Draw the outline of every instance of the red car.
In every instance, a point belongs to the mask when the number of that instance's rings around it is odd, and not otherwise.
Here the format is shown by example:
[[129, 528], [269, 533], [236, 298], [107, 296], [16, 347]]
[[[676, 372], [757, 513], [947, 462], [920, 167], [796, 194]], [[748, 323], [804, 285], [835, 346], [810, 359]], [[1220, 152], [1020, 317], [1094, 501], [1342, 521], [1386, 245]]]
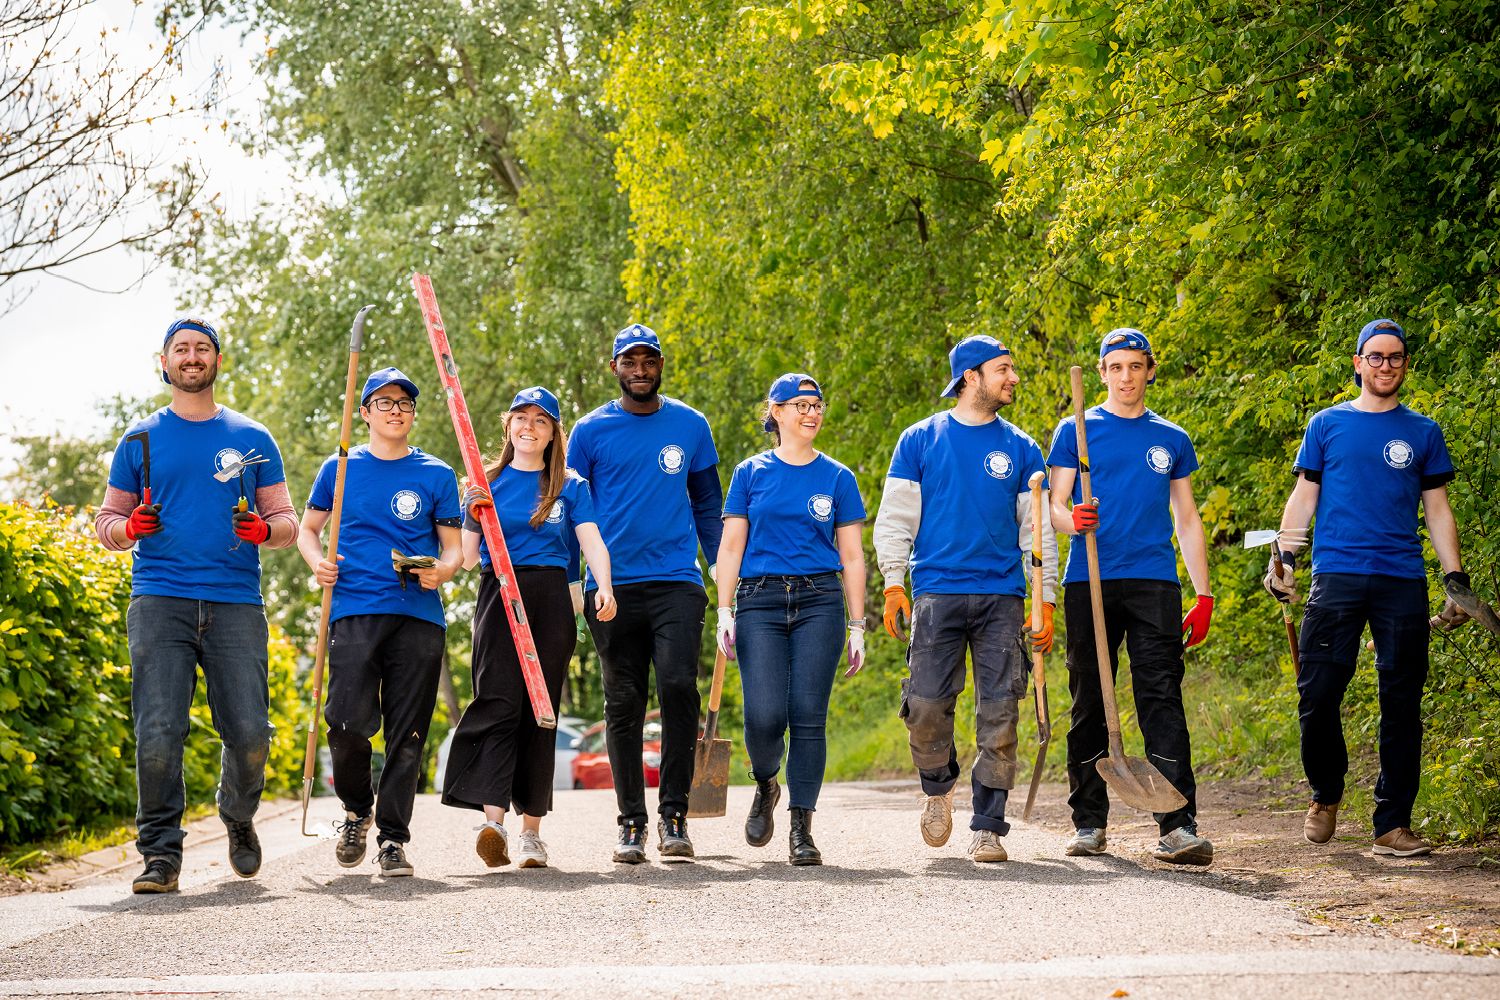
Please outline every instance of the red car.
[[[578, 741], [578, 753], [572, 761], [572, 787], [576, 789], [602, 789], [614, 787], [610, 761], [607, 754], [605, 738], [605, 722], [601, 721], [588, 727]], [[647, 714], [643, 730], [643, 769], [646, 787], [658, 787], [660, 778], [661, 744], [660, 714], [657, 709]]]

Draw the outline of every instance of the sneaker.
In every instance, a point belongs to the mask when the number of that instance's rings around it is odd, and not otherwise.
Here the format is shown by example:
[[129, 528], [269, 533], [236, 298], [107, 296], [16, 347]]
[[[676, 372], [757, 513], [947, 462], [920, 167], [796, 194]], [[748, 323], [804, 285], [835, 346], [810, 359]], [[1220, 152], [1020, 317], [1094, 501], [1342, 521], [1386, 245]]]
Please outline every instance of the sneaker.
[[930, 795], [926, 797], [920, 821], [921, 834], [925, 842], [930, 846], [935, 848], [944, 846], [950, 837], [952, 829], [952, 802], [954, 789], [950, 788], [948, 792], [941, 795]]
[[974, 831], [967, 853], [973, 862], [981, 863], [1003, 862], [1008, 860], [1008, 855], [1000, 835], [993, 831], [987, 830]]
[[659, 840], [659, 854], [665, 859], [684, 861], [695, 857], [694, 849], [686, 831], [685, 817], [679, 814], [663, 816], [658, 824]]
[[1432, 846], [1417, 836], [1408, 828], [1403, 827], [1392, 830], [1375, 839], [1372, 850], [1373, 854], [1401, 858], [1429, 855], [1432, 850]]
[[507, 865], [510, 861], [508, 850], [508, 837], [505, 829], [499, 822], [487, 821], [479, 829], [475, 847], [476, 852], [486, 865], [492, 868]]
[[178, 886], [179, 869], [164, 857], [153, 857], [145, 859], [145, 869], [132, 882], [132, 892], [137, 894], [166, 893], [176, 891]]
[[380, 869], [379, 874], [383, 877], [393, 877], [412, 876], [414, 871], [412, 866], [406, 858], [402, 845], [392, 842], [381, 844], [376, 859], [376, 863]]
[[263, 852], [252, 821], [234, 822], [225, 820], [228, 836], [228, 849], [230, 864], [236, 875], [243, 878], [254, 877], [261, 865]]
[[519, 836], [518, 867], [523, 869], [528, 868], [545, 868], [548, 864], [548, 857], [546, 846], [537, 833], [523, 829]]
[[619, 840], [611, 858], [616, 863], [639, 864], [646, 861], [645, 848], [648, 837], [646, 827], [632, 822], [620, 824]]
[[367, 851], [367, 833], [373, 822], [373, 814], [368, 814], [360, 818], [355, 813], [346, 811], [346, 820], [335, 824], [335, 831], [339, 834], [335, 852], [337, 861], [342, 867], [351, 868], [358, 866], [364, 859]]
[[1326, 844], [1333, 836], [1336, 826], [1336, 816], [1339, 803], [1327, 805], [1314, 801], [1309, 805], [1304, 822], [1304, 837], [1310, 843], [1317, 845]]
[[1213, 847], [1210, 841], [1197, 835], [1195, 828], [1191, 826], [1183, 826], [1161, 837], [1157, 845], [1152, 852], [1153, 857], [1166, 863], [1188, 865], [1209, 865], [1213, 858]]
[[1072, 857], [1095, 856], [1106, 853], [1107, 840], [1104, 828], [1085, 828], [1077, 829], [1065, 849], [1065, 854]]

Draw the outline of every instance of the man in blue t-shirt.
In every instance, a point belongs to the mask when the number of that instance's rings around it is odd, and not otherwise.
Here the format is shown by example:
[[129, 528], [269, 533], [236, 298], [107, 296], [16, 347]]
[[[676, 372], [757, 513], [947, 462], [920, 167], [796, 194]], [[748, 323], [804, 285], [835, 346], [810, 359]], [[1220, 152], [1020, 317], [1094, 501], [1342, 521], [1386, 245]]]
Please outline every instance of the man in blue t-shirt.
[[[346, 810], [335, 851], [339, 865], [352, 869], [364, 860], [369, 826], [377, 826], [377, 863], [381, 876], [410, 876], [414, 871], [404, 851], [443, 662], [446, 621], [438, 588], [453, 577], [461, 563], [461, 515], [454, 471], [444, 462], [409, 445], [419, 389], [399, 370], [390, 366], [370, 374], [362, 390], [360, 414], [369, 431], [369, 444], [354, 447], [348, 455], [341, 511], [337, 563], [327, 558], [319, 538], [334, 505], [338, 455], [327, 458], [313, 484], [299, 531], [299, 550], [321, 586], [332, 589], [329, 641], [329, 685], [325, 715], [335, 791]], [[377, 797], [371, 785], [372, 736], [384, 729], [386, 755]], [[398, 555], [434, 564], [396, 570]]]
[[[619, 838], [613, 860], [629, 864], [644, 862], [647, 818], [642, 763], [642, 739], [650, 670], [654, 662], [662, 726], [659, 802], [659, 851], [664, 858], [683, 860], [694, 857], [685, 822], [700, 708], [697, 675], [707, 597], [696, 555], [700, 547], [709, 566], [715, 562], [722, 529], [722, 494], [712, 433], [702, 413], [659, 393], [665, 361], [657, 334], [636, 323], [617, 333], [610, 367], [620, 383], [621, 396], [579, 419], [567, 446], [568, 465], [591, 484], [600, 530], [611, 558], [618, 613], [611, 621], [600, 621], [591, 598], [583, 606], [602, 663], [608, 749], [619, 811]], [[584, 588], [597, 586], [589, 573]]]
[[264, 426], [214, 402], [213, 387], [222, 359], [217, 331], [202, 319], [182, 318], [167, 327], [160, 358], [162, 379], [171, 386], [171, 404], [132, 425], [114, 451], [105, 496], [94, 525], [106, 549], [133, 550], [132, 598], [127, 618], [136, 745], [138, 848], [146, 865], [133, 884], [134, 893], [173, 892], [177, 887], [184, 833], [180, 823], [185, 806], [182, 761], [198, 667], [202, 669], [222, 750], [217, 806], [227, 831], [232, 871], [248, 879], [261, 867], [261, 849], [254, 825], [273, 728], [269, 722], [267, 625], [260, 588], [259, 549], [291, 546], [297, 530], [278, 447]]
[[[1052, 521], [1057, 530], [1068, 534], [1095, 533], [1110, 667], [1118, 669], [1118, 646], [1123, 638], [1129, 655], [1136, 708], [1148, 758], [1187, 801], [1181, 809], [1155, 815], [1161, 837], [1152, 856], [1168, 863], [1206, 865], [1212, 862], [1213, 844], [1197, 834], [1195, 785], [1181, 687], [1184, 649], [1202, 642], [1208, 633], [1212, 611], [1205, 538], [1189, 478], [1199, 463], [1187, 432], [1145, 407], [1145, 396], [1156, 375], [1156, 360], [1148, 339], [1140, 331], [1122, 327], [1103, 336], [1097, 369], [1107, 389], [1107, 401], [1084, 412], [1093, 497], [1082, 496], [1075, 418], [1065, 418], [1055, 430], [1049, 453]], [[1069, 680], [1073, 704], [1068, 740], [1069, 801], [1076, 833], [1065, 849], [1070, 857], [1104, 853], [1109, 802], [1106, 786], [1094, 763], [1107, 752], [1107, 732], [1100, 682], [1085, 544], [1071, 543], [1063, 582]], [[1197, 599], [1183, 619], [1173, 531]]]
[[[1016, 775], [1018, 701], [1025, 695], [1028, 661], [1023, 644], [1023, 602], [1027, 587], [1025, 561], [1032, 548], [1031, 475], [1044, 471], [1041, 450], [1031, 437], [996, 414], [1012, 402], [1019, 379], [1008, 348], [989, 336], [973, 336], [957, 344], [949, 354], [951, 381], [941, 395], [958, 400], [953, 408], [920, 421], [902, 432], [893, 456], [874, 528], [874, 545], [885, 584], [885, 628], [892, 637], [905, 642], [897, 615], [906, 614], [912, 623], [908, 678], [902, 682], [901, 714], [909, 728], [911, 753], [926, 797], [919, 826], [926, 844], [941, 848], [951, 835], [953, 792], [959, 773], [954, 734], [954, 710], [965, 683], [965, 650], [973, 658], [978, 756], [971, 773], [973, 809], [969, 855], [976, 864], [1007, 861], [1005, 806]], [[1043, 629], [1030, 640], [1041, 653], [1051, 649], [1057, 555], [1054, 531], [1043, 520], [1043, 592], [1031, 598], [1042, 603]], [[914, 605], [907, 600], [904, 579], [910, 562]]]
[[[1398, 396], [1411, 361], [1403, 328], [1387, 318], [1368, 323], [1359, 334], [1353, 362], [1358, 398], [1317, 412], [1310, 421], [1294, 464], [1298, 479], [1286, 505], [1278, 534], [1283, 568], [1278, 576], [1273, 556], [1264, 585], [1282, 602], [1296, 600], [1295, 563], [1313, 520], [1317, 525], [1311, 588], [1300, 634], [1299, 714], [1303, 766], [1313, 792], [1304, 823], [1305, 839], [1319, 845], [1332, 839], [1349, 764], [1340, 716], [1342, 697], [1356, 669], [1359, 636], [1368, 621], [1375, 646], [1380, 710], [1379, 751], [1381, 766], [1375, 789], [1373, 854], [1406, 858], [1430, 853], [1432, 846], [1411, 832], [1411, 813], [1420, 782], [1421, 702], [1429, 664], [1426, 572], [1419, 532], [1419, 506], [1446, 579], [1468, 586], [1446, 485], [1455, 475], [1440, 426], [1401, 404]], [[1468, 618], [1450, 600], [1441, 615], [1451, 628]]]

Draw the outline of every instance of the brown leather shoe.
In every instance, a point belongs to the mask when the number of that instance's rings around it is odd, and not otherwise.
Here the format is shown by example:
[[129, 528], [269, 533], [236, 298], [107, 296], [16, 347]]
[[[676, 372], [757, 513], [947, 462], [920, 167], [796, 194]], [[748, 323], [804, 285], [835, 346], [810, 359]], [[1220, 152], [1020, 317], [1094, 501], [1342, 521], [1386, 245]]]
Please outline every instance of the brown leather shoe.
[[952, 803], [955, 789], [951, 788], [942, 795], [932, 795], [926, 797], [920, 823], [920, 828], [923, 839], [931, 847], [942, 847], [948, 842], [952, 828]]
[[1326, 844], [1332, 837], [1335, 831], [1339, 803], [1324, 804], [1314, 801], [1309, 806], [1304, 822], [1304, 836], [1307, 841], [1316, 845]]
[[1397, 828], [1375, 839], [1372, 854], [1402, 858], [1427, 855], [1431, 853], [1432, 846], [1417, 836], [1408, 828]]

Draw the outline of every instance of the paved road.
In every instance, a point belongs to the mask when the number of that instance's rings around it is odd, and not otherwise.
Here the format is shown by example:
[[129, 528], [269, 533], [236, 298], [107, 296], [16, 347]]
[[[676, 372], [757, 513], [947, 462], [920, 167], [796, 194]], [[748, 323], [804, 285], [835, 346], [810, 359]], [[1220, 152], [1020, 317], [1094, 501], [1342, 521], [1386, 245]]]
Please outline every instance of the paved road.
[[[561, 792], [545, 833], [554, 864], [549, 870], [485, 869], [471, 851], [475, 817], [422, 798], [414, 821], [416, 878], [381, 880], [370, 865], [348, 872], [334, 863], [332, 841], [301, 838], [296, 808], [260, 822], [268, 856], [260, 877], [242, 881], [228, 873], [222, 839], [189, 850], [179, 894], [157, 898], [128, 895], [135, 864], [66, 892], [0, 898], [0, 996], [129, 996], [133, 995], [395, 997], [486, 991], [514, 994], [580, 992], [659, 996], [871, 996], [920, 991], [943, 997], [1343, 997], [1500, 998], [1500, 961], [1454, 955], [1386, 938], [1335, 934], [1276, 902], [1235, 894], [1233, 872], [1170, 870], [1145, 858], [1145, 833], [1114, 845], [1114, 857], [1065, 859], [1056, 834], [1019, 824], [1006, 841], [1013, 861], [978, 869], [964, 858], [965, 830], [939, 851], [919, 841], [915, 785], [844, 785], [826, 789], [814, 832], [829, 864], [817, 869], [786, 865], [783, 811], [772, 847], [747, 848], [738, 832], [750, 789], [731, 790], [730, 818], [692, 822], [697, 864], [612, 866], [614, 805], [609, 792]], [[326, 826], [338, 806], [319, 799], [313, 809]]]

